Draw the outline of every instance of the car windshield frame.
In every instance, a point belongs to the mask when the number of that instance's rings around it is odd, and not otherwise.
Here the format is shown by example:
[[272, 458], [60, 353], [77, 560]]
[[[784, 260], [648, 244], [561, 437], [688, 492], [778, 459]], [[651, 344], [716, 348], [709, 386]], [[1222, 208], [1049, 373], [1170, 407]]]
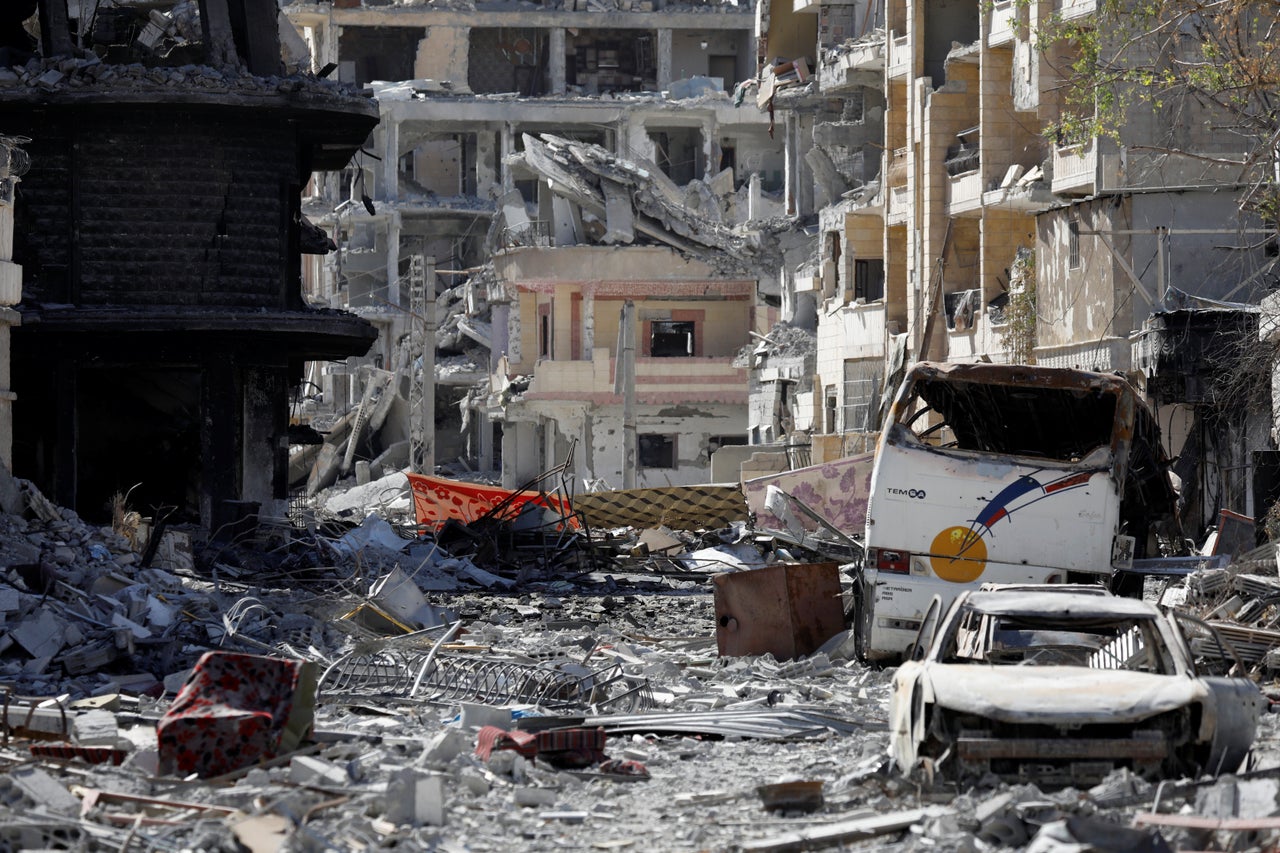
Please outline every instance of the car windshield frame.
[[1119, 608], [1117, 613], [1099, 613], [1096, 606], [1076, 615], [1053, 607], [1050, 612], [1006, 608], [981, 608], [963, 600], [958, 602], [941, 631], [935, 634], [928, 660], [944, 664], [1002, 666], [1064, 666], [1165, 675], [1183, 674], [1182, 658], [1170, 644], [1163, 618], [1158, 612], [1135, 612], [1130, 608]]

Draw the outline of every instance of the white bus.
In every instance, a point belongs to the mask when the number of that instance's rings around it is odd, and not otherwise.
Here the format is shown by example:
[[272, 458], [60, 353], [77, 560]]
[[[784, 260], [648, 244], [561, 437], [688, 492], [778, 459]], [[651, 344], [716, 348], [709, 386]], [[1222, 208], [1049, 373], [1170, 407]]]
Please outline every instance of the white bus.
[[1121, 375], [1029, 366], [919, 362], [907, 372], [880, 437], [867, 510], [864, 565], [854, 591], [853, 625], [860, 654], [870, 660], [895, 660], [908, 648], [934, 595], [941, 595], [944, 608], [961, 591], [987, 583], [1109, 582], [1115, 569], [1128, 567], [1135, 557], [1160, 556], [1160, 541], [1179, 543], [1175, 497], [1155, 420], [1134, 389]]

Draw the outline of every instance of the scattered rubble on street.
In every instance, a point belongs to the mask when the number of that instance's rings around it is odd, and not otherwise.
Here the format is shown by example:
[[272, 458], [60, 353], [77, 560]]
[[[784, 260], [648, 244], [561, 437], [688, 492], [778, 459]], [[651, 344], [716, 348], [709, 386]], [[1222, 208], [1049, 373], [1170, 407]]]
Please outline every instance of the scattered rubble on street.
[[[781, 566], [762, 535], [739, 522], [719, 530], [597, 530], [582, 544], [583, 563], [537, 571], [450, 554], [432, 534], [416, 536], [408, 479], [401, 475], [351, 490], [344, 514], [359, 517], [358, 500], [380, 510], [354, 522], [324, 511], [311, 537], [265, 521], [237, 540], [202, 544], [178, 529], [161, 531], [164, 547], [147, 548], [148, 520], [134, 518], [125, 531], [91, 527], [20, 482], [11, 482], [0, 526], [0, 641], [4, 704], [2, 848], [207, 850], [352, 849], [396, 845], [407, 849], [790, 850], [808, 849], [1101, 851], [1270, 848], [1280, 837], [1280, 729], [1271, 713], [1261, 715], [1253, 754], [1237, 774], [1155, 781], [1123, 768], [1080, 787], [984, 779], [965, 787], [901, 775], [889, 759], [891, 675], [852, 659], [848, 633], [835, 624], [817, 650], [757, 654], [719, 648], [727, 622], [717, 610], [753, 604], [758, 594], [750, 583], [722, 602], [713, 577]], [[1235, 625], [1250, 676], [1267, 692], [1274, 686], [1268, 645], [1280, 572], [1271, 546], [1155, 591], [1169, 600], [1177, 587], [1188, 612], [1220, 627]], [[815, 564], [809, 584], [849, 582]], [[440, 526], [465, 542], [466, 521]], [[812, 609], [801, 604], [786, 617], [803, 622]], [[786, 593], [803, 603], [803, 585]]]

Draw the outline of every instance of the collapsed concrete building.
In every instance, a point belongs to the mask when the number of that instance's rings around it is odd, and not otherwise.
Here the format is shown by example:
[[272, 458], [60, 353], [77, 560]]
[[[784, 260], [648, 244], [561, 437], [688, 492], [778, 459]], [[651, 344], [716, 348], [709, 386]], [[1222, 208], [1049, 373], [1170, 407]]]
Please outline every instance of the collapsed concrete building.
[[313, 170], [339, 169], [347, 162], [377, 121], [376, 105], [349, 88], [285, 68], [274, 0], [203, 0], [160, 11], [134, 3], [67, 4], [66, 0], [40, 0], [38, 45], [21, 26], [37, 4], [8, 4], [2, 14], [8, 60], [0, 71], [0, 126], [26, 142], [31, 164], [14, 199], [14, 261], [22, 271], [21, 324], [13, 331], [14, 473], [90, 519], [110, 519], [112, 498], [128, 494], [133, 507], [215, 530], [255, 510], [280, 516], [285, 512], [290, 399], [306, 360], [339, 359], [365, 352], [376, 334], [369, 324], [349, 314], [313, 308], [304, 301], [301, 286], [301, 253], [329, 251], [327, 241], [301, 215], [301, 192]]
[[1254, 492], [1254, 471], [1275, 471], [1268, 390], [1246, 379], [1270, 372], [1257, 358], [1257, 303], [1275, 284], [1275, 229], [1247, 212], [1243, 199], [1258, 178], [1233, 135], [1218, 129], [1203, 106], [1137, 107], [1112, 137], [1102, 132], [1080, 144], [1060, 144], [1047, 132], [1064, 109], [1064, 76], [1078, 57], [1070, 41], [1041, 42], [1051, 19], [1090, 26], [1101, 6], [1093, 2], [922, 2], [891, 0], [847, 3], [776, 0], [775, 14], [810, 17], [815, 82], [774, 92], [771, 108], [787, 122], [788, 162], [801, 163], [813, 189], [799, 194], [796, 215], [819, 218], [813, 262], [795, 273], [793, 289], [783, 296], [783, 319], [811, 317], [818, 351], [814, 373], [789, 377], [791, 443], [812, 442], [815, 458], [843, 456], [866, 445], [861, 436], [879, 429], [880, 401], [903, 360], [1008, 361], [1126, 372], [1155, 404], [1183, 485], [1188, 530], [1215, 522], [1222, 508], [1260, 516], [1275, 493]]
[[[1255, 175], [1232, 167], [1231, 139], [1170, 110], [1135, 115], [1116, 134], [1068, 146], [1046, 134], [1064, 107], [1062, 71], [1074, 60], [1070, 42], [1041, 45], [1041, 31], [1053, 16], [1088, 25], [1096, 4], [770, 0], [754, 4], [563, 3], [519, 10], [489, 2], [383, 4], [349, 0], [331, 5], [294, 2], [284, 7], [321, 66], [378, 93], [383, 122], [367, 147], [343, 171], [311, 186], [305, 209], [343, 249], [306, 269], [310, 292], [334, 306], [351, 307], [380, 328], [380, 343], [364, 362], [313, 367], [314, 405], [334, 418], [363, 400], [367, 376], [390, 370], [399, 378], [386, 434], [359, 453], [397, 463], [463, 461], [516, 486], [577, 448], [574, 475], [611, 486], [626, 481], [626, 452], [611, 445], [624, 429], [614, 304], [620, 293], [641, 297], [637, 356], [661, 334], [686, 355], [640, 366], [682, 381], [682, 399], [731, 408], [683, 410], [652, 396], [635, 429], [647, 441], [640, 479], [677, 483], [739, 476], [838, 458], [870, 449], [900, 367], [913, 360], [1014, 361], [1128, 372], [1157, 406], [1186, 490], [1184, 521], [1195, 531], [1229, 508], [1261, 516], [1275, 489], [1254, 487], [1254, 472], [1276, 471], [1267, 391], [1233, 381], [1256, 340], [1256, 303], [1275, 281], [1272, 232], [1240, 205]], [[706, 338], [681, 312], [709, 310], [708, 323], [753, 280], [752, 309], [739, 318], [737, 373], [701, 370]], [[1174, 340], [1193, 327], [1210, 359], [1170, 358]], [[714, 233], [719, 226], [773, 247], [769, 253], [746, 253]], [[708, 460], [716, 447], [749, 442], [714, 470]], [[685, 209], [685, 216], [643, 210], [654, 198]], [[423, 318], [435, 311], [436, 347], [428, 346]], [[707, 296], [719, 307], [667, 304]], [[721, 334], [714, 358], [727, 358], [731, 342]]]
[[[616, 391], [618, 313], [628, 297], [636, 303], [638, 483], [706, 482], [711, 452], [720, 445], [747, 441], [746, 374], [732, 359], [775, 320], [783, 256], [772, 247], [760, 252], [763, 223], [785, 213], [792, 173], [766, 115], [730, 92], [755, 75], [758, 59], [756, 9], [733, 3], [570, 3], [515, 9], [503, 2], [404, 4], [294, 2], [284, 9], [313, 49], [317, 67], [332, 63], [340, 77], [370, 86], [381, 106], [381, 123], [368, 148], [342, 172], [315, 186], [305, 209], [344, 248], [330, 261], [315, 259], [310, 274], [316, 295], [359, 312], [380, 327], [380, 342], [364, 362], [325, 366], [312, 374], [319, 420], [359, 404], [367, 370], [414, 364], [402, 378], [385, 437], [364, 451], [372, 456], [411, 436], [409, 402], [416, 384], [436, 386], [420, 392], [433, 408], [434, 436], [409, 441], [419, 460], [450, 464], [459, 457], [513, 487], [562, 460], [576, 444], [574, 477], [619, 486], [625, 478], [621, 434], [623, 395]], [[435, 352], [404, 346], [438, 295]], [[416, 262], [426, 274], [426, 299], [414, 295]]]

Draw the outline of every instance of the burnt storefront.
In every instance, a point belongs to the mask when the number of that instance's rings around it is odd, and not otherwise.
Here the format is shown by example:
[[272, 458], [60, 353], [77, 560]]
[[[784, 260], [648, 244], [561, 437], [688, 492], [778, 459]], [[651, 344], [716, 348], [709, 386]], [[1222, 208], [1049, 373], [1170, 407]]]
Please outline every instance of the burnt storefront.
[[[341, 169], [377, 122], [376, 103], [308, 74], [283, 74], [274, 0], [200, 0], [197, 37], [186, 41], [176, 25], [167, 33], [172, 59], [161, 54], [165, 38], [148, 40], [131, 27], [126, 9], [112, 27], [68, 27], [64, 0], [40, 0], [43, 43], [19, 73], [19, 84], [0, 88], [0, 128], [26, 138], [31, 164], [16, 197], [14, 261], [23, 267], [22, 323], [13, 336], [14, 472], [89, 519], [104, 519], [113, 496], [131, 491], [130, 502], [145, 513], [172, 506], [175, 518], [216, 528], [240, 515], [246, 502], [279, 511], [286, 497], [290, 391], [301, 378], [303, 362], [363, 354], [375, 338], [374, 328], [350, 314], [307, 306], [301, 295], [301, 252], [325, 252], [328, 241], [300, 215], [301, 193], [313, 170]], [[125, 44], [89, 43], [92, 39], [125, 39]], [[48, 37], [66, 27], [72, 39]]]

